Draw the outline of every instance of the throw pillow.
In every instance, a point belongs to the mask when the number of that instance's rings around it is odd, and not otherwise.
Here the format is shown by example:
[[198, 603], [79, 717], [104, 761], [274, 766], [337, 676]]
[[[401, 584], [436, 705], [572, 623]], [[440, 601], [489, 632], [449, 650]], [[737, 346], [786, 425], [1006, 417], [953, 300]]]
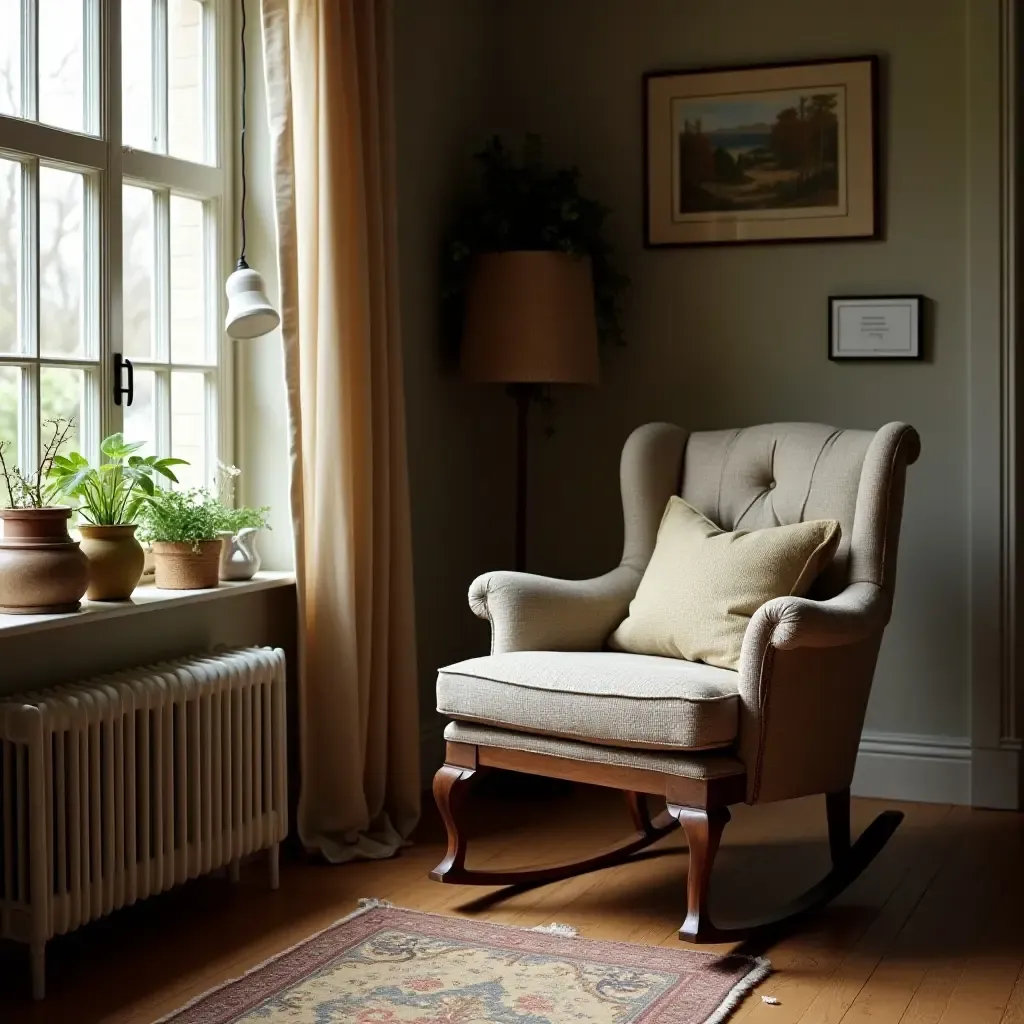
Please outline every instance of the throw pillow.
[[834, 520], [817, 520], [756, 530], [725, 532], [680, 497], [671, 497], [663, 516], [653, 554], [625, 619], [609, 637], [609, 647], [624, 652], [680, 658], [738, 670], [742, 643], [749, 619], [763, 603], [785, 595], [804, 596], [821, 570], [831, 561], [841, 538], [840, 524]]

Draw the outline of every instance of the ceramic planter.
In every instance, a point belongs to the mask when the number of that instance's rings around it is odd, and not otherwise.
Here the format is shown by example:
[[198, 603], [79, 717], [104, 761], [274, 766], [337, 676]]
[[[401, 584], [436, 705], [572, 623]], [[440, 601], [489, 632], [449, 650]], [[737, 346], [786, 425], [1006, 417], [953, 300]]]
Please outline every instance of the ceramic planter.
[[260, 568], [261, 560], [255, 544], [258, 528], [246, 527], [235, 533], [223, 530], [220, 534], [223, 541], [223, 546], [220, 561], [220, 579], [226, 581], [250, 580]]
[[142, 548], [135, 536], [136, 524], [99, 526], [82, 524], [79, 528], [82, 549], [89, 561], [90, 582], [86, 595], [90, 600], [103, 601], [128, 600], [140, 580], [144, 568], [145, 556]]
[[0, 509], [0, 520], [3, 524], [3, 536], [0, 540], [0, 612], [12, 614], [36, 614], [74, 612], [78, 609], [89, 582], [89, 563], [78, 543], [70, 538], [67, 527], [72, 511], [66, 506], [37, 509]]
[[178, 590], [193, 590], [216, 588], [219, 584], [219, 573], [222, 542], [220, 538], [206, 541], [178, 543], [153, 540], [152, 547], [155, 563], [155, 584], [159, 589]]

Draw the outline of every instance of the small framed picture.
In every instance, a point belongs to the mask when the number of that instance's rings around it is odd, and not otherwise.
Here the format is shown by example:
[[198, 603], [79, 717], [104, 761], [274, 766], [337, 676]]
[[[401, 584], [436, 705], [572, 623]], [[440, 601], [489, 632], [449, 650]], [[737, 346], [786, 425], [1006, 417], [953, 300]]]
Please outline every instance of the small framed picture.
[[854, 297], [833, 296], [829, 298], [829, 322], [828, 355], [831, 360], [855, 359], [870, 360], [919, 360], [923, 358], [923, 317], [924, 297], [920, 295], [904, 296]]

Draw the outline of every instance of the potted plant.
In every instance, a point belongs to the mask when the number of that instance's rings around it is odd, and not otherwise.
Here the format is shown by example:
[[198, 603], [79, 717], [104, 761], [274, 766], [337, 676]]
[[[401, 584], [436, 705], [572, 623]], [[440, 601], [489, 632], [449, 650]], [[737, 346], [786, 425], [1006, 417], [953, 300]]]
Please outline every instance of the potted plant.
[[130, 598], [142, 575], [145, 557], [136, 535], [137, 519], [146, 498], [156, 493], [155, 476], [159, 475], [172, 482], [178, 482], [171, 466], [188, 464], [183, 459], [136, 455], [145, 442], [127, 443], [120, 432], [106, 438], [101, 444], [101, 452], [109, 460], [94, 468], [81, 453], [73, 452], [67, 456], [55, 455], [49, 473], [50, 486], [53, 494], [79, 500], [78, 513], [84, 521], [79, 527], [81, 546], [90, 563], [90, 581], [86, 596], [91, 600], [125, 600]]
[[221, 527], [219, 534], [223, 541], [220, 564], [220, 579], [224, 581], [250, 580], [260, 568], [261, 560], [255, 542], [259, 530], [267, 528], [268, 506], [256, 508], [244, 506], [234, 507], [235, 483], [242, 472], [236, 467], [220, 463], [217, 484], [218, 499], [221, 505]]
[[158, 588], [176, 590], [207, 589], [219, 586], [219, 570], [222, 541], [219, 535], [222, 522], [222, 507], [220, 501], [204, 489], [178, 490], [157, 489], [153, 495], [146, 495], [139, 512], [143, 535], [151, 544], [155, 565], [155, 583]]
[[544, 164], [539, 136], [529, 135], [520, 161], [496, 136], [475, 157], [482, 169], [482, 191], [476, 199], [465, 206], [446, 244], [443, 289], [447, 321], [445, 337], [459, 339], [465, 298], [470, 278], [481, 262], [509, 253], [529, 253], [538, 261], [590, 260], [598, 334], [603, 342], [623, 343], [618, 297], [629, 280], [615, 268], [603, 228], [609, 209], [580, 192], [580, 171], [574, 167], [554, 169]]
[[6, 506], [0, 509], [0, 519], [3, 523], [3, 536], [0, 542], [0, 612], [18, 614], [76, 612], [89, 583], [88, 562], [78, 543], [69, 536], [67, 527], [72, 511], [68, 505], [51, 505], [52, 497], [46, 482], [54, 461], [74, 430], [73, 420], [59, 418], [45, 421], [44, 426], [50, 433], [35, 471], [28, 475], [7, 460], [9, 441], [0, 442], [0, 471], [4, 477]]

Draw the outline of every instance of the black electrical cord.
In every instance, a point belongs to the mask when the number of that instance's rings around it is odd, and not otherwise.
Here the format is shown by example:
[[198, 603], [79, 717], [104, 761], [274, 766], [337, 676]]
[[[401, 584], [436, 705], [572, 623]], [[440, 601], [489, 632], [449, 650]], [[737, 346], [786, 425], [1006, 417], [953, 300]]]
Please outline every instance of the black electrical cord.
[[246, 130], [246, 109], [247, 75], [246, 48], [245, 38], [246, 24], [246, 0], [240, 0], [241, 6], [241, 122], [240, 141], [241, 155], [241, 241], [240, 254], [237, 265], [237, 270], [247, 267], [245, 256], [247, 243], [246, 224], [247, 179], [246, 172], [246, 148], [245, 144]]

